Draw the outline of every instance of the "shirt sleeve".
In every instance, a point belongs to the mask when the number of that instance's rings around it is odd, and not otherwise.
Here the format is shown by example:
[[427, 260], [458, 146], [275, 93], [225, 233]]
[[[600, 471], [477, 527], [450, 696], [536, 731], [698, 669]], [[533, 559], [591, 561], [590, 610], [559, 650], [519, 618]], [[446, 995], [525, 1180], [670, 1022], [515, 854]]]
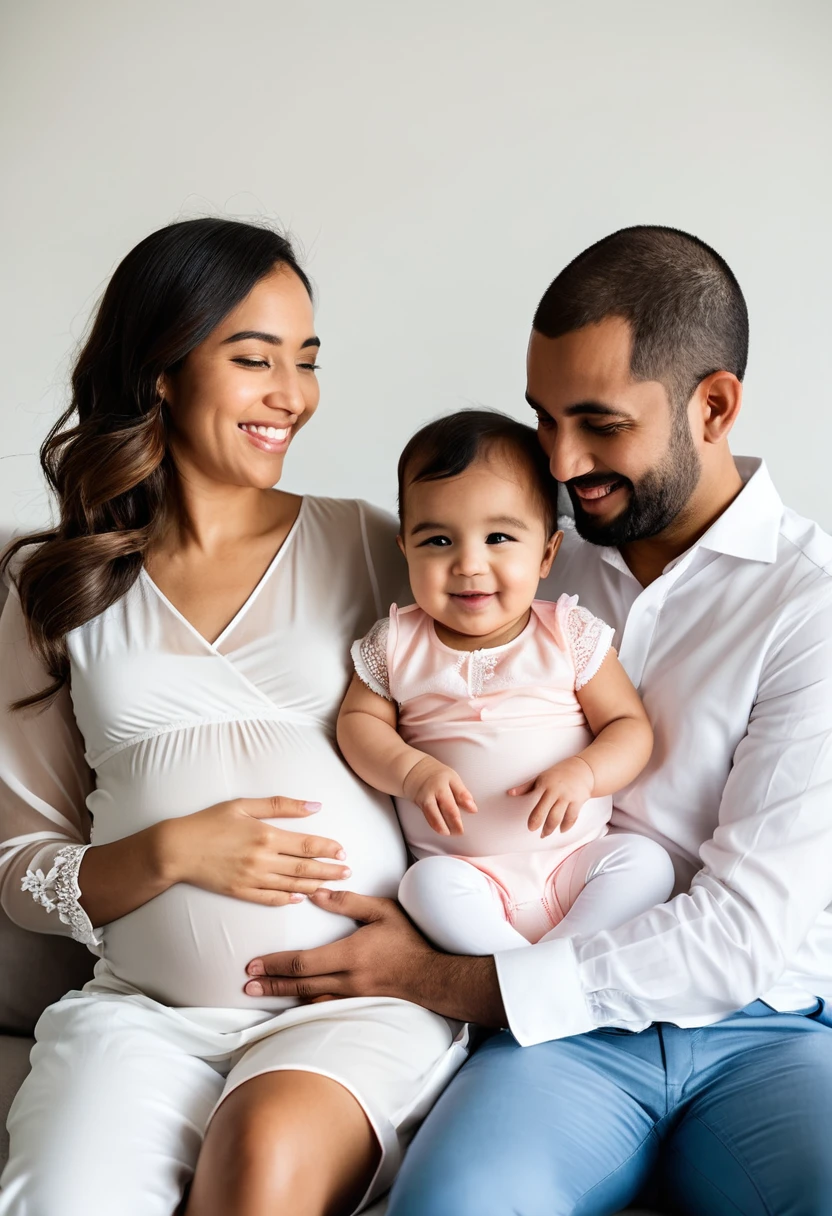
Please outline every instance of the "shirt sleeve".
[[400, 605], [409, 605], [412, 601], [406, 563], [396, 542], [399, 526], [394, 516], [369, 503], [359, 500], [362, 533], [369, 576], [373, 586], [377, 616], [382, 616], [394, 602]]
[[365, 637], [355, 642], [350, 650], [356, 673], [363, 683], [373, 692], [389, 701], [393, 699], [390, 692], [387, 653], [389, 630], [389, 618], [383, 618], [376, 623]]
[[576, 690], [583, 688], [599, 670], [610, 649], [614, 632], [605, 622], [591, 613], [585, 608], [576, 605], [569, 608], [566, 616], [565, 631], [575, 667], [576, 679]]
[[69, 690], [65, 687], [44, 711], [36, 708], [12, 712], [10, 704], [45, 687], [51, 680], [29, 645], [22, 609], [16, 590], [12, 586], [0, 619], [0, 905], [13, 922], [28, 930], [71, 936], [94, 948], [100, 941], [78, 901], [77, 871], [90, 838], [90, 822], [85, 800], [93, 787], [93, 777], [85, 760], [83, 742], [74, 718]]
[[556, 940], [495, 956], [508, 1022], [519, 1043], [528, 1045], [608, 1026], [637, 1032], [656, 1021], [697, 1026], [717, 1021], [767, 993], [789, 965], [818, 917], [832, 902], [832, 640], [832, 596], [818, 609], [791, 624], [765, 660], [747, 732], [737, 747], [721, 800], [716, 831], [700, 850], [702, 865], [689, 891], [638, 916], [617, 929], [584, 937]]

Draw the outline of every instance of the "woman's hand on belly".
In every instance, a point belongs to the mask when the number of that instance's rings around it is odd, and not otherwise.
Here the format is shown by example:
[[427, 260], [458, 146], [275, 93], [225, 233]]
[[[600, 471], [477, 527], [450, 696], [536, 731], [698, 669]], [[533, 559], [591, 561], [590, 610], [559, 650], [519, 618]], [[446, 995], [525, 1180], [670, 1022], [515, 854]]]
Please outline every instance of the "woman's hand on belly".
[[280, 828], [264, 822], [268, 819], [306, 818], [320, 809], [320, 805], [277, 796], [270, 798], [243, 798], [220, 803], [205, 810], [159, 824], [163, 864], [169, 884], [186, 883], [214, 893], [272, 907], [299, 902], [317, 890], [322, 882], [344, 880], [351, 872], [344, 864], [333, 864], [319, 859], [331, 858], [340, 863], [346, 858], [341, 844], [328, 838]]

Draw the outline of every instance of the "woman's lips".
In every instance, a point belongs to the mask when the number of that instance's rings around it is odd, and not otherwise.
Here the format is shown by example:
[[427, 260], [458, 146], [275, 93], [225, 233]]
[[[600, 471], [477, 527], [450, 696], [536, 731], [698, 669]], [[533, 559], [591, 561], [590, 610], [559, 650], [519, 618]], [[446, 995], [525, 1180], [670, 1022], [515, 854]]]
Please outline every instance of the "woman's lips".
[[252, 445], [262, 451], [272, 454], [283, 452], [288, 446], [291, 435], [291, 428], [280, 428], [260, 426], [249, 424], [239, 424], [238, 428]]

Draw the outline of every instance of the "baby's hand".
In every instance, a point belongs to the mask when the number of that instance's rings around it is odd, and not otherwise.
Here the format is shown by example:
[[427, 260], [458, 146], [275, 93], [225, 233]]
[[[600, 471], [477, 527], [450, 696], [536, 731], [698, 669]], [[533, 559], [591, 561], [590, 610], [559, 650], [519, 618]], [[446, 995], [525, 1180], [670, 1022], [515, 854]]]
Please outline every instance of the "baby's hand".
[[578, 756], [560, 762], [543, 772], [535, 779], [508, 791], [509, 795], [539, 794], [538, 800], [532, 811], [528, 821], [529, 830], [535, 832], [542, 827], [541, 837], [547, 837], [559, 827], [561, 832], [567, 832], [575, 823], [582, 806], [593, 795], [594, 775], [589, 764]]
[[425, 756], [410, 769], [403, 783], [403, 792], [405, 797], [419, 806], [432, 829], [442, 835], [463, 835], [463, 828], [460, 810], [476, 814], [477, 808], [472, 796], [454, 770], [429, 756]]

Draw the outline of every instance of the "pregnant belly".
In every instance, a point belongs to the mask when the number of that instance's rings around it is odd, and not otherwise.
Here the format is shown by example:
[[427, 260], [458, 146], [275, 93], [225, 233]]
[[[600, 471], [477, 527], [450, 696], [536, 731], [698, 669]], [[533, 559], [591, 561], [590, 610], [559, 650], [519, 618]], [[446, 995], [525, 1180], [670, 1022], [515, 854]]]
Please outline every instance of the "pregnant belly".
[[[325, 884], [377, 896], [394, 897], [406, 864], [405, 846], [390, 799], [369, 789], [354, 776], [327, 741], [313, 748], [308, 738], [300, 738], [276, 755], [272, 746], [265, 756], [248, 746], [245, 767], [233, 766], [242, 776], [229, 775], [206, 755], [196, 764], [180, 761], [174, 773], [134, 757], [123, 773], [99, 774], [99, 787], [92, 799], [95, 844], [136, 832], [153, 821], [170, 816], [171, 785], [187, 776], [187, 796], [180, 789], [177, 810], [184, 815], [232, 797], [261, 797], [277, 794], [322, 802], [323, 809], [308, 820], [271, 820], [276, 826], [333, 838], [343, 845], [352, 874], [346, 882]], [[354, 931], [355, 923], [320, 909], [308, 901], [275, 909], [223, 896], [181, 883], [104, 928], [102, 954], [113, 973], [155, 999], [171, 1006], [282, 1009], [297, 1003], [292, 998], [249, 998], [243, 993], [246, 965], [253, 957], [278, 951], [314, 947], [332, 942]], [[167, 816], [156, 809], [167, 806]]]
[[405, 837], [413, 853], [419, 857], [441, 853], [473, 858], [573, 848], [600, 834], [611, 815], [612, 801], [607, 797], [586, 801], [574, 827], [565, 833], [556, 833], [544, 839], [528, 830], [527, 821], [540, 795], [509, 796], [507, 790], [531, 780], [560, 760], [573, 756], [593, 741], [587, 726], [564, 727], [548, 722], [530, 722], [518, 729], [503, 722], [466, 724], [453, 738], [437, 739], [428, 733], [407, 735], [408, 742], [456, 770], [474, 797], [478, 810], [476, 814], [462, 814], [464, 836], [442, 837], [430, 828], [418, 806], [403, 799], [395, 800]]

